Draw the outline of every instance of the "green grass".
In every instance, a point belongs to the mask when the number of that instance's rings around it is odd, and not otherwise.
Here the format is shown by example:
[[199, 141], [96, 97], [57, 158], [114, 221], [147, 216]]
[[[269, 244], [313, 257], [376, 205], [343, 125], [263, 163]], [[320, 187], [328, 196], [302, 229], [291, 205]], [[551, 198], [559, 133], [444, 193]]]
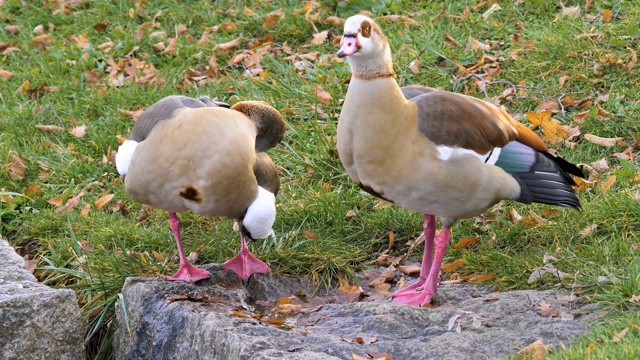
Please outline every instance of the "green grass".
[[[400, 21], [378, 21], [391, 42], [399, 82], [451, 89], [463, 75], [455, 61], [470, 67], [482, 57], [482, 50], [464, 50], [468, 39], [497, 41], [487, 54], [505, 59], [516, 50], [522, 50], [517, 60], [499, 60], [501, 71], [486, 90], [489, 96], [499, 95], [512, 84], [526, 83], [527, 94], [502, 102], [513, 115], [535, 110], [541, 101], [571, 95], [577, 99], [609, 95], [599, 106], [617, 115], [612, 119], [589, 116], [581, 125], [573, 150], [565, 145], [553, 147], [569, 161], [588, 164], [606, 157], [610, 169], [591, 179], [596, 186], [580, 191], [583, 212], [509, 203], [488, 212], [487, 221], [461, 220], [453, 229], [453, 241], [475, 235], [482, 241], [468, 248], [448, 250], [445, 260], [465, 259], [460, 275], [495, 272], [492, 282], [502, 290], [568, 288], [609, 310], [589, 334], [569, 349], [555, 349], [550, 359], [635, 358], [640, 342], [638, 303], [629, 300], [640, 293], [640, 219], [638, 159], [624, 164], [613, 155], [627, 149], [626, 144], [606, 148], [584, 140], [583, 134], [622, 138], [637, 154], [640, 129], [640, 63], [629, 71], [633, 51], [640, 52], [640, 3], [611, 1], [595, 2], [588, 16], [613, 11], [610, 22], [563, 16], [559, 5], [549, 1], [500, 2], [501, 8], [484, 20], [481, 16], [491, 5], [472, 11], [477, 2], [333, 1], [312, 10], [307, 20], [300, 1], [217, 1], [215, 6], [203, 1], [94, 1], [60, 11], [52, 2], [35, 3], [5, 0], [0, 7], [0, 43], [20, 49], [0, 57], [0, 69], [13, 72], [12, 78], [0, 81], [0, 162], [8, 164], [18, 155], [27, 168], [23, 180], [11, 176], [7, 165], [0, 171], [0, 233], [28, 257], [41, 259], [35, 276], [50, 285], [75, 289], [86, 322], [88, 358], [111, 358], [110, 339], [114, 329], [113, 309], [126, 276], [160, 276], [176, 271], [177, 258], [165, 211], [154, 211], [143, 222], [137, 219], [143, 207], [127, 196], [110, 156], [118, 145], [117, 135], [127, 135], [134, 122], [118, 110], [143, 109], [168, 94], [207, 95], [232, 103], [242, 99], [265, 100], [281, 111], [290, 126], [282, 143], [270, 153], [281, 170], [282, 187], [274, 229], [277, 236], [250, 245], [255, 254], [269, 263], [273, 272], [311, 278], [319, 284], [349, 281], [387, 249], [391, 230], [395, 235], [394, 255], [407, 255], [407, 242], [416, 239], [422, 228], [422, 215], [393, 207], [376, 206], [379, 201], [362, 193], [346, 176], [335, 150], [336, 126], [349, 75], [348, 65], [330, 60], [312, 63], [300, 70], [284, 57], [318, 51], [325, 57], [337, 51], [331, 40], [343, 30], [322, 21], [329, 16], [347, 17], [367, 8], [375, 15], [404, 14], [421, 23], [419, 27], [405, 27]], [[229, 220], [204, 218], [186, 212], [182, 216], [186, 251], [199, 251], [199, 263], [222, 262], [236, 254], [240, 242]], [[153, 85], [131, 82], [119, 87], [110, 86], [107, 71], [110, 57], [116, 61], [128, 55], [154, 65], [158, 79]], [[249, 78], [242, 67], [228, 62], [250, 44], [268, 35], [275, 39], [260, 61], [264, 76]], [[215, 46], [243, 35], [238, 50], [215, 51], [220, 77], [199, 86], [188, 85], [183, 79], [196, 71], [204, 75]], [[528, 285], [531, 270], [542, 265], [545, 252], [556, 257], [555, 267], [572, 276], [559, 280], [549, 277]], [[178, 23], [186, 26], [173, 56], [153, 51], [152, 31], [165, 31], [167, 39], [175, 37]], [[64, 132], [44, 133], [35, 125], [62, 125], [66, 128], [87, 125], [86, 136], [78, 138]], [[63, 201], [82, 192], [78, 207], [61, 215], [49, 201], [57, 197]], [[512, 209], [524, 216], [531, 210], [548, 220], [535, 226], [511, 221]], [[197, 43], [206, 28], [228, 22], [236, 25], [235, 32], [212, 31], [206, 44]], [[44, 49], [31, 42], [37, 25], [42, 25], [51, 42]], [[317, 84], [334, 96], [333, 104], [321, 105], [312, 91]], [[314, 31], [329, 30], [329, 38], [324, 44], [309, 44]], [[271, 27], [263, 27], [267, 14], [281, 8], [284, 15]], [[575, 108], [554, 116], [561, 124], [574, 124]], [[485, 95], [467, 80], [456, 90], [480, 97]], [[93, 203], [106, 193], [116, 197], [100, 210]], [[600, 185], [613, 174], [618, 179], [607, 192]], [[461, 48], [444, 44], [445, 33], [462, 43]], [[612, 336], [628, 326], [630, 332], [618, 343]], [[155, 24], [137, 39], [135, 31], [155, 20]], [[83, 50], [75, 41], [82, 34], [91, 44]], [[598, 227], [585, 237], [578, 232], [594, 223]], [[421, 62], [417, 75], [408, 68], [413, 60]], [[106, 53], [97, 47], [111, 40], [113, 49]], [[20, 32], [11, 35], [6, 25], [20, 26]], [[103, 31], [94, 27], [105, 19], [110, 22]], [[125, 208], [107, 212], [120, 199]], [[409, 258], [419, 260], [421, 252], [415, 248]], [[28, 80], [31, 92], [17, 91]], [[567, 0], [566, 7], [585, 4]], [[599, 32], [602, 38], [580, 35]], [[87, 75], [98, 74], [95, 84]], [[87, 217], [80, 211], [89, 205]]]

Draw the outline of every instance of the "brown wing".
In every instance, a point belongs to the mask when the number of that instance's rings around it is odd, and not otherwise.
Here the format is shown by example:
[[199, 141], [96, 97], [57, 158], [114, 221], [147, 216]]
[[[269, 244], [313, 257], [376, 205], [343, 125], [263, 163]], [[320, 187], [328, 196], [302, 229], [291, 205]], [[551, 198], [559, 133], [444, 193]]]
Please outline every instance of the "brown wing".
[[[495, 147], [504, 147], [508, 142], [519, 139], [519, 127], [517, 122], [502, 109], [490, 103], [470, 96], [444, 91], [430, 91], [409, 99], [409, 101], [416, 104], [418, 113], [418, 124], [419, 130], [437, 145], [442, 145], [469, 149], [485, 155]], [[529, 146], [529, 142], [536, 142], [527, 136], [524, 142]], [[531, 132], [534, 137], [540, 140], [535, 134]]]
[[433, 88], [421, 86], [414, 85], [410, 85], [410, 86], [401, 87], [401, 91], [406, 99], [410, 99], [420, 95], [436, 91], [438, 91], [439, 90]]

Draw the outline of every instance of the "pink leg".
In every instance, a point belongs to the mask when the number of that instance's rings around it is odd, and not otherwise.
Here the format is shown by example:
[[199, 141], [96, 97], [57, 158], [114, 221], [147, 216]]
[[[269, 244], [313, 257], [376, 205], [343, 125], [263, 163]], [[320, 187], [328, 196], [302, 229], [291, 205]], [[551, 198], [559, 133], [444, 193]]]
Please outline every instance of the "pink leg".
[[267, 265], [252, 254], [250, 252], [246, 244], [245, 236], [241, 233], [241, 249], [238, 255], [222, 264], [222, 268], [230, 270], [234, 272], [245, 282], [253, 273], [259, 273], [268, 274], [269, 268]]
[[428, 275], [421, 288], [415, 288], [413, 292], [406, 292], [395, 297], [393, 301], [394, 303], [411, 305], [416, 306], [424, 306], [429, 304], [432, 298], [436, 293], [439, 280], [439, 275], [444, 255], [450, 239], [450, 228], [444, 227], [441, 233], [435, 240], [435, 254]]
[[175, 238], [179, 254], [180, 267], [178, 271], [175, 275], [165, 277], [166, 280], [174, 281], [179, 280], [179, 281], [196, 282], [210, 277], [210, 273], [208, 271], [194, 267], [187, 259], [183, 250], [180, 239], [180, 223], [176, 213], [169, 213], [170, 228]]
[[420, 275], [418, 279], [415, 283], [393, 293], [389, 297], [396, 297], [405, 294], [415, 295], [415, 290], [423, 285], [428, 277], [428, 273], [432, 264], [435, 232], [436, 228], [436, 220], [434, 215], [429, 215], [425, 214], [424, 219], [425, 219], [423, 228], [424, 234], [424, 252], [421, 267]]

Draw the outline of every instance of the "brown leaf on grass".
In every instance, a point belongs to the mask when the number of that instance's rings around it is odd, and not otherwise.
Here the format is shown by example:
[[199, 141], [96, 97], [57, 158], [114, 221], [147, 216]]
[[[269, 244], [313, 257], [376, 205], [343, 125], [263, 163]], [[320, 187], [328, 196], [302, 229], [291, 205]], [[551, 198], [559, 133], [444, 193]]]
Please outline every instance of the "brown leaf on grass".
[[479, 49], [485, 52], [489, 51], [490, 49], [490, 45], [485, 44], [471, 37], [469, 37], [465, 51], [466, 52], [473, 50]]
[[626, 66], [626, 71], [628, 72], [632, 70], [635, 66], [636, 65], [638, 60], [637, 53], [634, 49], [630, 48], [628, 48], [631, 52], [632, 56], [631, 60]]
[[602, 22], [605, 23], [610, 22], [612, 18], [613, 14], [612, 10], [608, 9], [604, 9], [602, 12], [601, 17]]
[[51, 39], [49, 35], [47, 34], [44, 34], [33, 37], [31, 40], [32, 45], [44, 50], [51, 43]]
[[411, 61], [408, 67], [414, 74], [418, 74], [420, 73], [419, 64], [420, 66], [422, 62], [419, 60], [415, 60]]
[[581, 14], [581, 11], [580, 6], [576, 5], [577, 6], [566, 7], [561, 2], [562, 14], [564, 16], [579, 18]]
[[540, 105], [536, 111], [538, 113], [540, 113], [544, 111], [551, 111], [552, 114], [557, 114], [560, 110], [560, 106], [558, 102], [556, 100], [552, 99], [547, 99]]
[[333, 97], [320, 86], [317, 83], [314, 89], [314, 93], [319, 102], [323, 104], [324, 105], [330, 105], [333, 101]]
[[66, 130], [62, 127], [54, 125], [42, 125], [38, 124], [40, 125], [35, 125], [36, 129], [46, 132], [52, 133], [50, 132], [57, 132], [64, 131]]
[[72, 128], [67, 132], [75, 137], [80, 138], [84, 136], [86, 132], [86, 125], [83, 125]]
[[48, 200], [48, 203], [57, 207], [62, 206], [63, 204], [63, 200], [60, 198], [50, 198], [52, 199]]
[[112, 200], [115, 195], [116, 194], [108, 194], [101, 197], [94, 202], [94, 205], [99, 209], [100, 209], [110, 201]]
[[303, 231], [303, 235], [306, 239], [313, 240], [318, 239], [318, 235], [314, 232], [310, 230], [305, 230]]
[[98, 45], [97, 48], [102, 51], [106, 53], [110, 52], [111, 50], [115, 45], [116, 44], [110, 41], [108, 41]]
[[475, 283], [480, 283], [492, 280], [495, 276], [495, 273], [491, 272], [492, 273], [480, 274], [475, 274], [469, 278], [468, 282]]
[[177, 51], [178, 38], [173, 38], [169, 39], [169, 42], [165, 49], [162, 52], [163, 54], [168, 55], [175, 55]]
[[55, 212], [58, 215], [64, 214], [64, 213], [72, 211], [79, 203], [80, 198], [84, 195], [84, 191], [81, 191], [80, 193], [74, 196], [69, 197], [65, 204], [63, 206], [56, 209]]
[[8, 25], [4, 27], [5, 31], [13, 35], [17, 34], [20, 30], [20, 27], [15, 25]]
[[601, 137], [591, 134], [586, 134], [582, 137], [586, 140], [595, 144], [600, 145], [606, 147], [612, 147], [616, 145], [617, 144], [621, 144], [622, 142], [622, 138], [617, 137], [613, 138], [607, 138]]
[[80, 213], [82, 217], [87, 218], [89, 214], [91, 207], [89, 203], [86, 203], [81, 210]]
[[597, 111], [595, 115], [596, 118], [605, 118], [603, 117], [611, 118], [615, 117], [615, 114], [612, 113], [605, 110], [598, 105], [596, 105]]
[[585, 120], [587, 119], [590, 114], [591, 110], [585, 110], [585, 111], [577, 113], [578, 114], [573, 115], [573, 120], [577, 123], [581, 123]]
[[5, 80], [3, 81], [8, 81], [13, 75], [13, 73], [9, 71], [0, 69], [0, 79]]
[[587, 236], [597, 228], [599, 226], [596, 224], [590, 224], [580, 231], [579, 230], [580, 239], [584, 238]]
[[118, 109], [118, 112], [121, 114], [128, 116], [135, 122], [137, 122], [138, 119], [145, 109], [128, 110], [122, 109]]
[[28, 184], [30, 185], [26, 186], [24, 191], [23, 192], [24, 195], [28, 197], [32, 198], [36, 197], [40, 195], [41, 191], [40, 187], [36, 184]]
[[268, 14], [267, 15], [263, 24], [263, 28], [266, 29], [274, 26], [280, 18], [280, 17], [284, 15], [284, 13], [283, 9], [278, 9], [274, 11], [273, 11]]
[[357, 285], [347, 285], [349, 284], [340, 286], [337, 290], [338, 303], [350, 303], [358, 301], [364, 293], [361, 287]]
[[109, 20], [104, 20], [94, 25], [94, 29], [99, 32], [105, 30], [109, 24]]
[[463, 266], [467, 262], [463, 259], [457, 259], [453, 261], [448, 263], [443, 264], [441, 268], [443, 272], [448, 273], [452, 272], [458, 269]]
[[540, 360], [544, 359], [546, 355], [547, 351], [549, 351], [552, 346], [550, 345], [544, 345], [541, 339], [540, 339], [527, 346], [515, 354], [521, 356], [527, 360], [533, 359]]
[[241, 36], [237, 38], [225, 43], [219, 44], [216, 45], [213, 50], [220, 50], [224, 51], [233, 50], [237, 48], [241, 39], [244, 38]]
[[452, 247], [455, 249], [467, 248], [474, 244], [478, 243], [480, 240], [476, 237], [468, 237], [460, 240]]
[[551, 318], [553, 317], [557, 317], [559, 313], [557, 309], [551, 307], [546, 301], [542, 300], [541, 300], [537, 309], [536, 310], [537, 314], [543, 317], [547, 317]]
[[312, 34], [311, 43], [314, 44], [320, 44], [324, 43], [327, 39], [328, 35], [328, 30], [325, 30], [320, 32]]
[[230, 22], [225, 22], [221, 24], [220, 25], [220, 29], [228, 33], [232, 33], [236, 31], [237, 31], [237, 27], [234, 22], [228, 21]]
[[401, 22], [403, 25], [408, 26], [418, 26], [421, 24], [416, 21], [412, 19], [407, 16], [399, 15], [386, 15], [378, 18], [376, 19], [381, 20], [385, 20], [391, 22]]
[[330, 25], [342, 26], [344, 24], [345, 20], [337, 16], [330, 16], [326, 18], [325, 17], [324, 23]]
[[5, 166], [9, 171], [9, 177], [14, 180], [22, 180], [26, 174], [27, 168], [22, 161], [19, 156], [15, 155], [16, 154], [11, 154], [10, 158], [11, 162]]
[[611, 175], [606, 181], [600, 185], [601, 190], [604, 192], [606, 192], [612, 187], [616, 180], [616, 175]]
[[560, 124], [557, 120], [551, 118], [551, 110], [546, 110], [539, 113], [535, 112], [528, 112], [525, 117], [535, 126], [540, 127], [544, 136], [544, 140], [550, 143], [555, 144], [562, 141], [566, 140], [568, 136], [566, 131]]
[[452, 46], [460, 48], [461, 46], [462, 48], [462, 44], [461, 44], [454, 38], [449, 34], [447, 33], [445, 36], [445, 43], [451, 44]]
[[[629, 300], [630, 302], [634, 302], [636, 303], [640, 302], [640, 296], [638, 295], [632, 295], [632, 296]], [[639, 328], [638, 330], [640, 330]]]
[[615, 333], [612, 339], [613, 342], [620, 342], [627, 334], [629, 330], [629, 328], [628, 327], [617, 333]]

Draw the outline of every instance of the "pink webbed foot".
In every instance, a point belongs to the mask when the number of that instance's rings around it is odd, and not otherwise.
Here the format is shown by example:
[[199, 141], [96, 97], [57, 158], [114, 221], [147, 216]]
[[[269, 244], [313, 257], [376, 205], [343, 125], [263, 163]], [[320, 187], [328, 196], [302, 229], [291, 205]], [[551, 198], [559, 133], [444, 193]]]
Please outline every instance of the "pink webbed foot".
[[268, 273], [269, 269], [268, 265], [256, 257], [247, 250], [241, 250], [238, 255], [222, 264], [222, 268], [230, 270], [237, 274], [245, 282], [253, 273], [260, 273], [264, 274]]
[[208, 271], [198, 268], [194, 266], [191, 263], [187, 262], [185, 264], [181, 265], [177, 273], [172, 276], [165, 277], [166, 280], [173, 281], [177, 281], [196, 282], [208, 278], [212, 275]]
[[241, 249], [238, 255], [222, 264], [222, 268], [230, 270], [237, 274], [245, 282], [253, 273], [260, 273], [264, 274], [268, 273], [269, 269], [268, 265], [253, 255], [249, 250], [246, 244], [245, 236], [241, 232]]

